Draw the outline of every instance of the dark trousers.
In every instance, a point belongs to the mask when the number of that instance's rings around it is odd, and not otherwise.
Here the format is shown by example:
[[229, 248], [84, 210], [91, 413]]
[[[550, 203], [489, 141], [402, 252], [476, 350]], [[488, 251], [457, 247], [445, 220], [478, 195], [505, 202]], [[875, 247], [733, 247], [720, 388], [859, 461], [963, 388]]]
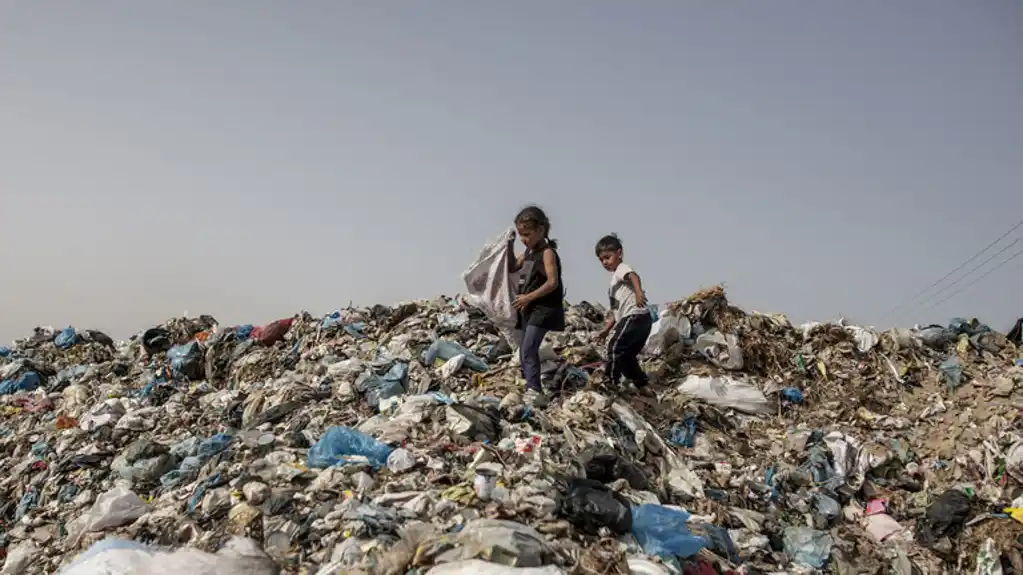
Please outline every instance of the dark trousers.
[[615, 326], [607, 344], [607, 359], [605, 370], [607, 376], [612, 384], [617, 384], [623, 376], [630, 380], [638, 387], [646, 386], [648, 379], [641, 367], [638, 360], [638, 355], [642, 350], [650, 334], [653, 322], [651, 316], [647, 313], [625, 316]]
[[522, 374], [526, 382], [526, 388], [542, 392], [541, 375], [541, 362], [539, 354], [539, 349], [548, 330], [534, 325], [527, 325], [524, 330], [520, 347], [520, 359]]

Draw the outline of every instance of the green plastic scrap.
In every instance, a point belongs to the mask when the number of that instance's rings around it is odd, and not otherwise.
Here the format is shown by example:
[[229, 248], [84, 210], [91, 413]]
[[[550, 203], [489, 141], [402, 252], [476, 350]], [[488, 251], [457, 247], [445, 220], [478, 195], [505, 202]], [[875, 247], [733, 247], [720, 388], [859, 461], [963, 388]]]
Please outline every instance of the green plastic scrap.
[[939, 365], [939, 382], [944, 381], [950, 391], [961, 384], [963, 373], [963, 365], [955, 355], [950, 355], [946, 360]]

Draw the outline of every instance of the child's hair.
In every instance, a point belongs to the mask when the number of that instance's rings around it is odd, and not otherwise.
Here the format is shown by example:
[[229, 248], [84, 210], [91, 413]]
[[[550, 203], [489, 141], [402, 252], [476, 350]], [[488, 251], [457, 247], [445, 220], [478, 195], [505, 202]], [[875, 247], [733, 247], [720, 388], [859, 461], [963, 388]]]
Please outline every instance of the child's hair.
[[624, 249], [620, 240], [616, 234], [612, 233], [601, 238], [597, 243], [595, 247], [595, 254], [599, 257], [601, 253], [609, 251], [613, 252]]
[[545, 239], [548, 245], [553, 249], [557, 249], [557, 242], [549, 237], [551, 227], [549, 219], [543, 210], [534, 204], [525, 208], [519, 212], [514, 221], [517, 225], [521, 224], [529, 227], [535, 229], [539, 227], [543, 227], [545, 231]]

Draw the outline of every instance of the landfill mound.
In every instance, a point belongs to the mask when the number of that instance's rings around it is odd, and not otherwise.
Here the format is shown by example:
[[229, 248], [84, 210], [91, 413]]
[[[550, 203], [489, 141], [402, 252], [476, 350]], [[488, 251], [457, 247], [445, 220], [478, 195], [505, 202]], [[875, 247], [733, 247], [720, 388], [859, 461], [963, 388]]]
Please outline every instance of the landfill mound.
[[118, 344], [99, 331], [41, 328], [0, 353], [4, 477], [0, 485], [4, 573], [258, 573], [504, 575], [825, 572], [844, 573], [1023, 573], [1023, 433], [1020, 428], [1023, 375], [1017, 344], [975, 320], [881, 333], [840, 322], [792, 325], [781, 315], [741, 311], [718, 286], [660, 307], [643, 361], [657, 385], [655, 394], [603, 382], [600, 349], [591, 339], [605, 317], [603, 308], [583, 302], [567, 309], [568, 331], [550, 335], [542, 352], [549, 407], [526, 407], [513, 350], [483, 313], [457, 297], [338, 311], [321, 318], [303, 314], [263, 326], [223, 327], [210, 316], [173, 319]]

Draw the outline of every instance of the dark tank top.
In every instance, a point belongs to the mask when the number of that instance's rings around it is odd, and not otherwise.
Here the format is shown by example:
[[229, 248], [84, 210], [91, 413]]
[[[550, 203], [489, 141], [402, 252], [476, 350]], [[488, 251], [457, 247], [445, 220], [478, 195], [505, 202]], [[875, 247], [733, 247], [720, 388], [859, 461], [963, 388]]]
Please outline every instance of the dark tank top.
[[[561, 276], [561, 263], [557, 250], [553, 250], [558, 266], [558, 286], [554, 291], [536, 300], [519, 313], [516, 328], [521, 329], [528, 325], [540, 327], [550, 331], [565, 331], [565, 314], [563, 305], [564, 293], [564, 288]], [[537, 289], [547, 281], [547, 277], [543, 262], [545, 247], [534, 251], [527, 251], [523, 259], [523, 263], [520, 273], [517, 293], [521, 295], [531, 292]]]

